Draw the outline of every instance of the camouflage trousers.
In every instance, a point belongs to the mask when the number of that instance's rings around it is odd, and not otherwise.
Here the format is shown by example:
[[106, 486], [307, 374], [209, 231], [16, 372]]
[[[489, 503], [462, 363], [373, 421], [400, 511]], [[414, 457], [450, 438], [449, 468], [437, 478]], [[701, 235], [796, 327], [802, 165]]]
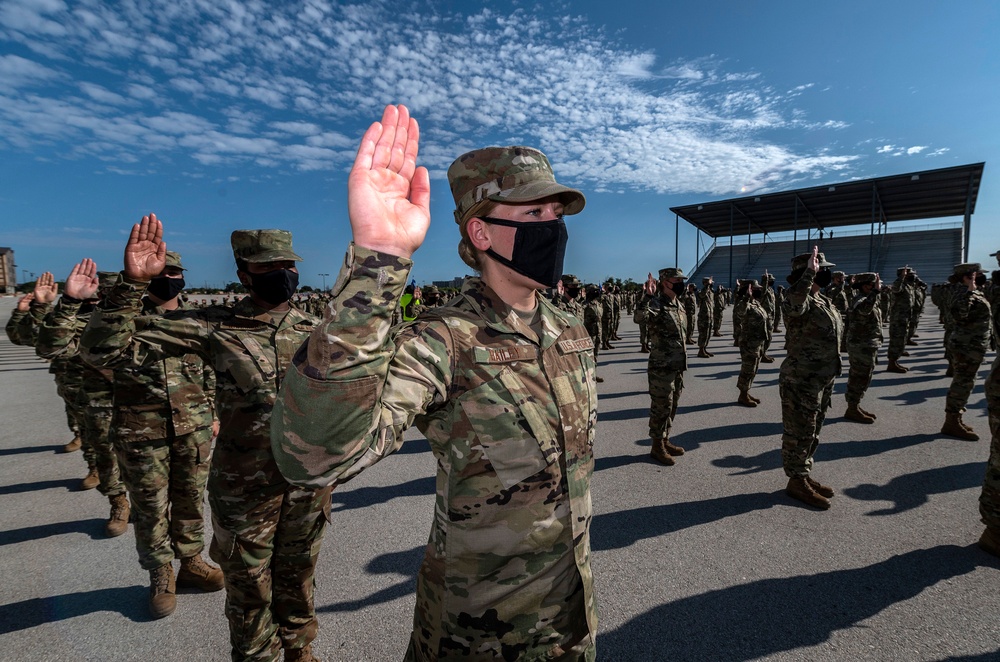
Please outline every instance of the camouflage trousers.
[[713, 316], [713, 333], [719, 333], [722, 325], [723, 319], [723, 310], [714, 311]]
[[736, 314], [736, 310], [734, 306], [734, 309], [732, 318], [733, 326], [733, 333], [734, 343], [738, 344], [740, 339], [740, 335], [742, 328], [742, 317]]
[[897, 360], [901, 357], [904, 350], [907, 337], [909, 321], [909, 314], [895, 314], [890, 318], [889, 331], [889, 340], [887, 352], [888, 359], [891, 361]]
[[648, 345], [648, 337], [647, 326], [646, 322], [643, 322], [638, 325], [639, 327], [639, 336], [641, 345]]
[[780, 326], [782, 319], [780, 302], [776, 305], [773, 319], [773, 331], [779, 331]]
[[801, 477], [809, 474], [813, 465], [813, 457], [819, 442], [819, 435], [825, 418], [825, 414], [830, 405], [834, 382], [832, 378], [825, 382], [803, 380], [799, 381], [782, 374], [779, 381], [779, 393], [781, 398], [783, 431], [782, 438], [782, 460], [785, 473], [788, 477]]
[[917, 329], [922, 311], [920, 307], [915, 306], [911, 312], [910, 320], [908, 320], [906, 341], [910, 341], [915, 333]]
[[991, 436], [990, 452], [979, 502], [979, 508], [982, 520], [986, 526], [1000, 531], [1000, 356], [994, 362], [985, 383], [985, 388]]
[[141, 567], [150, 570], [171, 562], [176, 558], [187, 558], [200, 554], [204, 547], [204, 523], [202, 504], [210, 464], [212, 432], [209, 428], [189, 434], [157, 440], [124, 443], [116, 441], [115, 448], [124, 481], [131, 501], [136, 547]]
[[69, 429], [75, 434], [79, 434], [82, 426], [81, 422], [84, 415], [83, 409], [77, 403], [77, 399], [80, 387], [80, 383], [79, 379], [73, 379], [62, 372], [53, 373], [58, 395], [63, 400]]
[[650, 360], [647, 372], [649, 392], [651, 400], [649, 422], [649, 433], [651, 439], [667, 439], [676, 413], [679, 398], [683, 390], [683, 371], [673, 369], [663, 364]]
[[698, 345], [700, 349], [706, 349], [708, 346], [710, 338], [712, 334], [712, 323], [708, 316], [699, 315], [698, 322]]
[[975, 386], [975, 383], [984, 355], [979, 353], [966, 353], [953, 350], [951, 364], [954, 372], [951, 384], [947, 393], [945, 411], [949, 413], [962, 413]]
[[741, 364], [741, 368], [737, 383], [739, 391], [746, 391], [750, 389], [758, 371], [761, 358], [766, 351], [764, 343], [746, 343], [740, 346]]
[[620, 326], [620, 309], [612, 314], [611, 329], [613, 336], [617, 336]]
[[696, 315], [688, 315], [686, 322], [686, 336], [685, 340], [695, 338]]
[[877, 362], [877, 347], [859, 346], [848, 347], [849, 366], [850, 365], [845, 397], [848, 405], [859, 405], [870, 385]]
[[124, 494], [126, 489], [121, 477], [117, 459], [110, 436], [110, 426], [112, 415], [111, 407], [96, 407], [88, 406], [84, 410], [81, 433], [84, 455], [89, 468], [96, 468], [99, 478], [98, 490], [101, 494], [109, 497]]
[[952, 324], [945, 325], [943, 342], [944, 344], [944, 356], [950, 368], [951, 367], [952, 357], [952, 353], [949, 347], [949, 341], [954, 329]]
[[294, 487], [283, 479], [270, 453], [270, 448], [247, 448], [240, 442], [218, 440], [212, 461], [208, 484], [214, 534], [209, 555], [222, 569], [225, 578], [226, 598], [225, 611], [229, 624], [232, 661], [237, 662], [269, 662], [279, 660], [283, 649], [299, 649], [307, 645], [316, 637], [318, 625], [314, 607], [314, 573], [330, 508], [330, 488], [315, 490]]

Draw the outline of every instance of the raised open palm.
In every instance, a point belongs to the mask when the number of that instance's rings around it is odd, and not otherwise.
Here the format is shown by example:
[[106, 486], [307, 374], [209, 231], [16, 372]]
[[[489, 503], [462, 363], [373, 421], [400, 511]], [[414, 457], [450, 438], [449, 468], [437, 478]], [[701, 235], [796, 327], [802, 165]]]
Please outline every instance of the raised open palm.
[[140, 223], [133, 226], [124, 252], [124, 272], [127, 277], [137, 280], [147, 281], [159, 275], [166, 266], [166, 244], [163, 240], [163, 229], [162, 224], [153, 213], [143, 217]]
[[55, 282], [52, 272], [44, 272], [37, 279], [33, 292], [35, 300], [43, 304], [48, 304], [54, 302], [58, 294], [58, 286]]
[[78, 300], [85, 300], [94, 298], [99, 288], [99, 279], [97, 275], [97, 267], [95, 261], [85, 257], [80, 263], [76, 264], [66, 280], [65, 287], [65, 295]]
[[373, 122], [363, 137], [348, 181], [348, 206], [354, 241], [359, 246], [403, 257], [410, 257], [422, 243], [430, 223], [429, 201], [430, 193], [428, 171], [423, 167], [416, 167], [419, 137], [419, 130], [416, 120], [410, 118], [407, 107], [390, 105], [385, 108], [381, 122]]

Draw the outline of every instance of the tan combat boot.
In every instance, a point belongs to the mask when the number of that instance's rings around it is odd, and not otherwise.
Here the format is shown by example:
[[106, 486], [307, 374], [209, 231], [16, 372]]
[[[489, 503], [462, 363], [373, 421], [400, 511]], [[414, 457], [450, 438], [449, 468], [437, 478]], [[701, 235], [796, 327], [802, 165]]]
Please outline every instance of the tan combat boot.
[[772, 363], [776, 360], [773, 358], [766, 354], [761, 357], [761, 362], [764, 363]]
[[68, 453], [74, 452], [79, 450], [82, 445], [82, 441], [78, 434], [77, 434], [72, 441], [63, 446], [63, 452]]
[[762, 400], [752, 395], [751, 395], [748, 390], [747, 394], [748, 398], [757, 404], [761, 404]]
[[825, 497], [817, 493], [811, 486], [806, 477], [794, 477], [790, 479], [786, 489], [786, 494], [795, 499], [812, 506], [824, 510], [829, 509], [831, 505], [829, 500]]
[[861, 407], [859, 403], [858, 407], [859, 411], [865, 415], [873, 419], [873, 420], [877, 420], [877, 416]]
[[946, 420], [941, 430], [941, 434], [964, 440], [973, 441], [978, 441], [979, 437], [975, 432], [963, 425], [961, 418], [961, 414], [946, 412]]
[[181, 564], [176, 581], [179, 586], [194, 588], [207, 592], [215, 592], [224, 588], [224, 580], [222, 570], [209, 564], [199, 554], [191, 557], [181, 559]]
[[830, 487], [822, 484], [815, 480], [810, 476], [806, 476], [806, 480], [814, 492], [823, 497], [829, 499], [835, 497], [835, 491]]
[[748, 390], [740, 390], [740, 394], [737, 401], [738, 403], [748, 407], [756, 407], [758, 403], [751, 398], [750, 398]]
[[168, 563], [157, 568], [150, 570], [150, 585], [149, 608], [151, 616], [156, 619], [162, 618], [174, 612], [176, 605], [176, 589], [174, 573], [172, 564]]
[[671, 456], [680, 456], [684, 455], [685, 451], [682, 447], [675, 445], [670, 442], [668, 437], [663, 440], [663, 447], [666, 452]]
[[1000, 557], [1000, 531], [987, 526], [978, 542], [979, 547], [985, 551], [995, 556]]
[[844, 415], [845, 419], [861, 423], [870, 424], [874, 423], [874, 418], [868, 416], [863, 412], [860, 409], [857, 404], [849, 404]]
[[650, 455], [653, 459], [667, 466], [673, 466], [676, 462], [667, 451], [662, 440], [654, 439], [652, 441], [652, 447]]
[[899, 364], [898, 360], [893, 359], [889, 361], [886, 371], [894, 373], [907, 373], [909, 369]]
[[93, 489], [99, 485], [100, 481], [99, 475], [96, 467], [90, 467], [88, 470], [88, 474], [83, 478], [79, 484], [79, 489], [82, 491]]
[[130, 505], [127, 494], [123, 493], [109, 497], [111, 508], [110, 515], [105, 528], [106, 535], [109, 537], [117, 537], [127, 532], [130, 513]]
[[284, 662], [320, 662], [319, 658], [314, 656], [311, 651], [311, 644], [299, 649], [285, 649], [284, 654]]

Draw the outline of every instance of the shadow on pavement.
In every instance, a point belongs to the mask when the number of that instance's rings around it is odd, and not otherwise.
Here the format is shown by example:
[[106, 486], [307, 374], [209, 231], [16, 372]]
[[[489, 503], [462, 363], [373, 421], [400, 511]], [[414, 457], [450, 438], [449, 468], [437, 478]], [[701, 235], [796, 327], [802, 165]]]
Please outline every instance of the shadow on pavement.
[[54, 596], [43, 598], [34, 598], [0, 606], [0, 635], [27, 629], [41, 625], [99, 612], [117, 612], [134, 622], [149, 622], [154, 619], [147, 615], [148, 587], [142, 586], [132, 586], [121, 588], [108, 588]]
[[17, 494], [57, 488], [65, 488], [66, 491], [75, 491], [81, 480], [77, 478], [71, 479], [63, 479], [43, 481], [39, 481], [32, 483], [23, 483], [4, 486], [0, 486], [0, 495], [4, 495]]
[[[683, 503], [642, 507], [630, 510], [596, 515], [592, 520], [591, 533], [591, 546], [594, 551], [612, 550], [627, 547], [641, 540], [654, 538], [688, 528], [760, 510], [765, 510], [784, 503], [780, 493], [761, 492], [750, 494], [743, 494]], [[642, 659], [641, 657], [629, 658], [612, 656], [606, 659]]]
[[405, 580], [380, 590], [364, 598], [356, 600], [350, 600], [317, 607], [316, 612], [352, 612], [374, 605], [387, 603], [415, 592], [415, 581], [417, 572], [424, 555], [425, 546], [419, 546], [408, 550], [384, 554], [372, 559], [366, 567], [369, 574], [398, 574], [407, 577]]
[[909, 552], [866, 567], [752, 582], [670, 602], [643, 613], [616, 629], [598, 636], [598, 652], [603, 659], [657, 661], [708, 660], [747, 661], [828, 642], [834, 632], [860, 626], [867, 619], [901, 602], [911, 599], [929, 587], [975, 570], [985, 558], [973, 547], [943, 546]]
[[861, 501], [890, 501], [894, 503], [892, 507], [870, 511], [866, 515], [889, 515], [896, 514], [920, 507], [929, 501], [929, 495], [939, 494], [978, 487], [982, 485], [985, 472], [985, 461], [931, 469], [895, 477], [885, 485], [864, 484], [843, 490], [845, 495]]
[[621, 421], [648, 417], [649, 413], [649, 407], [637, 408], [612, 411], [598, 411], [598, 422], [609, 421]]
[[361, 487], [354, 489], [335, 489], [332, 494], [332, 512], [361, 508], [390, 501], [394, 498], [435, 494], [435, 476], [427, 476], [395, 485], [372, 487]]
[[918, 404], [926, 402], [930, 400], [938, 400], [941, 404], [941, 418], [943, 423], [944, 417], [944, 399], [948, 391], [948, 386], [943, 386], [936, 388], [932, 388], [920, 390], [912, 390], [896, 395], [886, 395], [880, 396], [880, 399], [890, 401], [899, 401], [905, 404]]
[[83, 533], [96, 540], [102, 540], [106, 538], [104, 531], [107, 520], [96, 518], [66, 522], [60, 522], [4, 531], [0, 531], [0, 546], [38, 540], [54, 536], [75, 533]]
[[7, 456], [32, 453], [55, 453], [62, 454], [63, 445], [52, 445], [48, 446], [34, 446], [11, 448], [0, 449], [0, 456]]
[[[687, 449], [697, 447], [700, 443], [720, 441], [781, 435], [783, 429], [782, 422], [759, 422], [728, 425], [697, 429], [672, 436], [673, 442]], [[684, 421], [677, 425], [682, 426]], [[776, 438], [776, 444], [780, 443]]]

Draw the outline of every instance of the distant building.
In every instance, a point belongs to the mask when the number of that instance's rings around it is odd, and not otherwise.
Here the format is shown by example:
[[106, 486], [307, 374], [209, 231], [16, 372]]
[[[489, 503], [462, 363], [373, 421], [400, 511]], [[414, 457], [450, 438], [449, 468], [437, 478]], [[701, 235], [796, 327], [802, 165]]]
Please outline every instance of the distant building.
[[14, 250], [8, 247], [0, 247], [0, 293], [7, 294], [14, 294], [17, 285], [16, 274], [16, 266], [14, 260]]
[[464, 281], [464, 277], [458, 277], [448, 281], [432, 281], [433, 285], [440, 288], [453, 288], [460, 289]]

